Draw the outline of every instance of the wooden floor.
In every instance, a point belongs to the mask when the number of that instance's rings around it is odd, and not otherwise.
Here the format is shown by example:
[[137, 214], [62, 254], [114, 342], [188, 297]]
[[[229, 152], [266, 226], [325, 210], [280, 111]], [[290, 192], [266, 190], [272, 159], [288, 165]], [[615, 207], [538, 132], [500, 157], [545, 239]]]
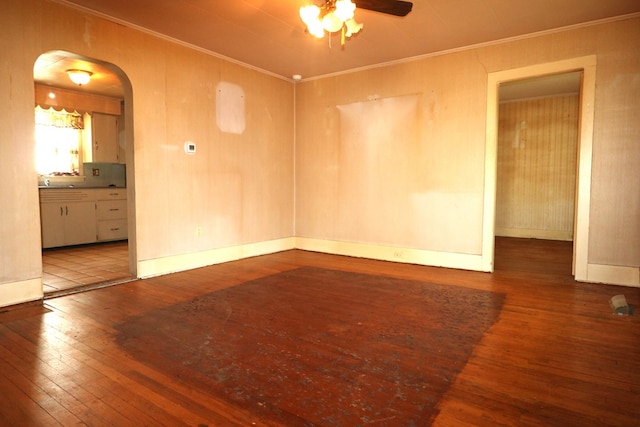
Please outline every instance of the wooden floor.
[[[15, 307], [0, 313], [0, 425], [17, 426], [89, 425], [93, 426], [158, 425], [229, 426], [278, 425], [262, 419], [250, 408], [242, 408], [179, 375], [171, 375], [173, 365], [162, 370], [131, 355], [117, 341], [117, 327], [125, 321], [258, 278], [306, 266], [319, 267], [499, 293], [506, 295], [498, 319], [479, 340], [463, 368], [437, 402], [438, 416], [415, 425], [454, 426], [625, 426], [640, 425], [640, 317], [612, 315], [607, 300], [621, 293], [636, 307], [640, 302], [640, 289], [573, 282], [571, 275], [571, 243], [515, 239], [496, 239], [496, 271], [492, 274], [391, 263], [328, 255], [294, 250], [45, 300], [44, 304]], [[392, 419], [380, 419], [353, 425], [397, 426]], [[286, 425], [318, 425], [309, 420], [299, 419]], [[349, 313], [349, 306], [335, 308], [331, 313]], [[381, 360], [393, 355], [379, 354]]]

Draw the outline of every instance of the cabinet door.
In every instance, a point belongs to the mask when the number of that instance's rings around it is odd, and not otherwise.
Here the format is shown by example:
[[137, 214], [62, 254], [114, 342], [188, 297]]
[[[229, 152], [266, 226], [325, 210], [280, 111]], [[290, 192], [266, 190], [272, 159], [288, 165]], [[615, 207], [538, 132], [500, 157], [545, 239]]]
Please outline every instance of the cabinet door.
[[95, 113], [92, 115], [92, 158], [93, 162], [107, 162], [118, 163], [118, 141], [117, 116]]
[[65, 224], [64, 228], [65, 240], [66, 245], [82, 244], [95, 242], [97, 240], [96, 219], [96, 213], [95, 202], [66, 202], [64, 208], [65, 212]]
[[41, 203], [41, 220], [42, 242], [42, 248], [48, 248], [62, 246], [65, 244], [65, 214], [64, 205], [57, 203]]

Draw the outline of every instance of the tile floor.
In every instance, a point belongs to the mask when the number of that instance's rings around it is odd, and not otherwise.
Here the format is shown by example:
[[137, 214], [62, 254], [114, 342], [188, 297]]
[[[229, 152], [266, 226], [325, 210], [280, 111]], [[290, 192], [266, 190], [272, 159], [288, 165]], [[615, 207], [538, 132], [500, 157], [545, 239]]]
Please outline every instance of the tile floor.
[[117, 282], [134, 278], [129, 273], [128, 245], [127, 241], [120, 241], [90, 245], [45, 249], [42, 254], [43, 266], [43, 285], [45, 295], [101, 283]]

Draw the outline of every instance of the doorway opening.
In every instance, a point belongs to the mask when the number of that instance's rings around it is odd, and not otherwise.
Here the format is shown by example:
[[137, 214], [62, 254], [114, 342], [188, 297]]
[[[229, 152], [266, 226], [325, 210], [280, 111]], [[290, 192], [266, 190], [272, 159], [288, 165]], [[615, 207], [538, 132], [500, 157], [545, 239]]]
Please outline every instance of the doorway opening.
[[[501, 268], [502, 249], [506, 247], [518, 247], [522, 260], [518, 263], [524, 266], [527, 259], [535, 260], [541, 243], [532, 239], [557, 241], [553, 246], [550, 241], [543, 247], [558, 249], [557, 261], [563, 260], [564, 265], [559, 266], [567, 275], [571, 275], [571, 258], [566, 258], [565, 253], [572, 250], [575, 212], [579, 110], [581, 71], [571, 72], [517, 80], [502, 83], [499, 88], [496, 203], [496, 250], [495, 261], [497, 269]], [[531, 263], [543, 269], [550, 268], [541, 261]]]
[[[504, 207], [498, 205], [498, 174], [502, 174], [501, 178], [514, 172], [499, 171], [499, 131], [500, 87], [521, 90], [526, 87], [535, 88], [535, 83], [563, 80], [573, 81], [574, 89], [577, 81], [578, 96], [570, 102], [578, 102], [572, 108], [577, 109], [577, 139], [575, 151], [572, 155], [567, 147], [564, 157], [575, 155], [575, 162], [563, 164], [563, 170], [570, 170], [576, 174], [567, 176], [562, 191], [565, 195], [555, 199], [562, 200], [555, 213], [558, 224], [545, 230], [542, 234], [532, 235], [532, 230], [520, 225], [520, 237], [532, 237], [572, 241], [572, 270], [575, 280], [586, 281], [587, 273], [591, 164], [593, 117], [593, 106], [595, 91], [595, 55], [567, 60], [492, 73], [488, 77], [486, 154], [485, 155], [485, 184], [483, 238], [483, 263], [486, 271], [493, 271], [496, 236], [515, 232], [504, 224], [504, 212], [497, 212]], [[525, 152], [529, 138], [533, 137], [527, 118], [514, 121], [507, 139], [511, 144], [506, 150]], [[536, 159], [533, 165], [525, 165], [536, 173], [549, 175], [549, 154], [543, 147], [538, 154], [548, 159]], [[538, 201], [541, 214], [537, 214], [538, 220], [548, 214], [548, 208], [541, 200], [548, 199], [549, 186], [535, 184], [541, 186], [543, 195]], [[527, 196], [522, 194], [519, 207], [530, 222], [532, 216], [532, 206], [526, 203]], [[515, 181], [507, 182], [507, 187], [519, 182]], [[567, 199], [573, 197], [573, 202]]]
[[[63, 51], [48, 51], [39, 56], [34, 65], [36, 132], [36, 161], [38, 173], [43, 262], [43, 291], [45, 298], [128, 281], [137, 278], [133, 158], [132, 88], [128, 78], [120, 68], [110, 63]], [[68, 70], [83, 70], [90, 76], [89, 81], [79, 84], [69, 79]]]

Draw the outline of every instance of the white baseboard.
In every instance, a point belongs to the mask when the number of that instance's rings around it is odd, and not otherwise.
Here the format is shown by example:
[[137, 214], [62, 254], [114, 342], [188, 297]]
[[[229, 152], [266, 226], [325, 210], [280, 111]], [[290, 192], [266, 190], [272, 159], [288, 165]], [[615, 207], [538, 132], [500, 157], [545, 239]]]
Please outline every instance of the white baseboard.
[[552, 240], [569, 241], [573, 240], [573, 230], [568, 231], [556, 230], [529, 229], [515, 228], [504, 228], [496, 227], [495, 234], [496, 236], [505, 237], [524, 238], [528, 238]]
[[610, 284], [635, 287], [640, 287], [640, 268], [594, 264], [588, 264], [587, 269], [587, 277], [586, 281], [590, 282]]
[[43, 298], [43, 292], [42, 277], [16, 282], [12, 282], [0, 284], [0, 307], [8, 306], [12, 305], [39, 300]]
[[209, 250], [193, 253], [139, 261], [137, 265], [138, 278], [145, 278], [178, 272], [231, 261], [288, 250], [295, 248], [295, 238], [287, 238]]
[[297, 249], [363, 258], [405, 263], [479, 271], [488, 271], [483, 268], [482, 255], [451, 253], [379, 245], [363, 244], [356, 243], [297, 237], [295, 245]]

